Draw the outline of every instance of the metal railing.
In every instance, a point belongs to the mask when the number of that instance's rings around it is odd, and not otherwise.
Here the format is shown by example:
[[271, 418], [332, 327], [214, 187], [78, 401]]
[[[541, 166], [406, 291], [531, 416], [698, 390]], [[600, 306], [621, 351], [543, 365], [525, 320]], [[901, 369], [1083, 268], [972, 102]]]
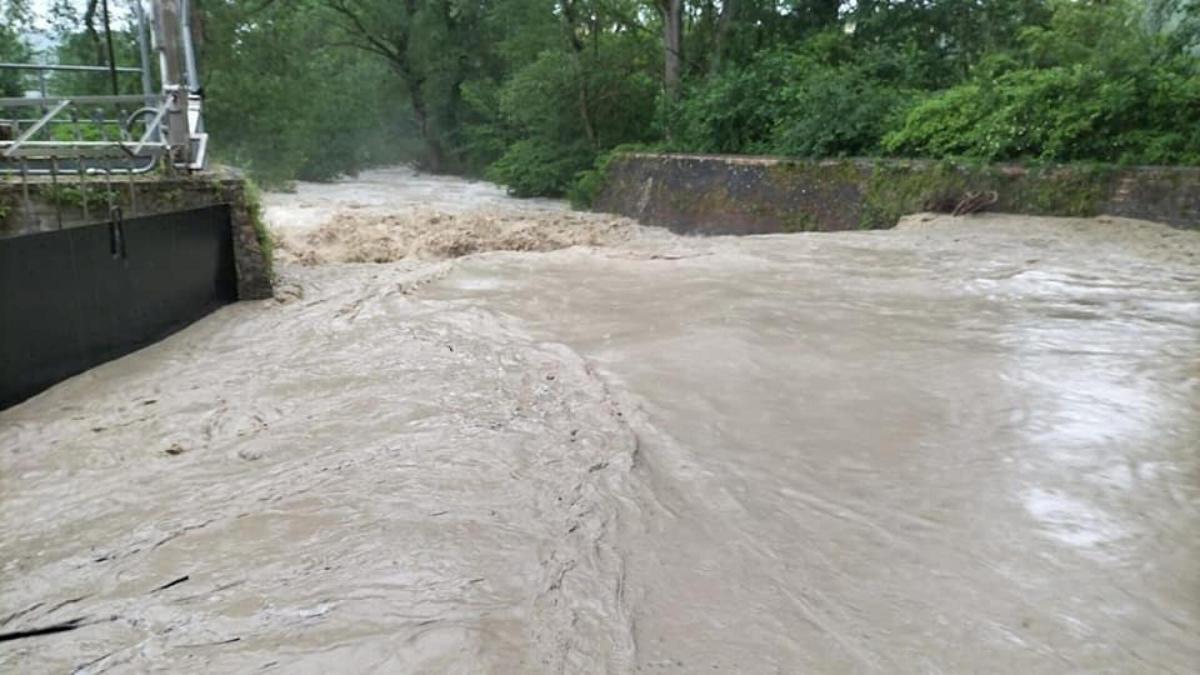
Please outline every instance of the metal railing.
[[119, 172], [144, 173], [151, 170], [170, 150], [163, 133], [163, 121], [171, 104], [167, 95], [148, 96], [135, 94], [112, 96], [52, 96], [32, 98], [0, 98], [0, 173], [30, 175], [48, 174], [56, 171], [71, 172], [86, 170], [90, 161], [92, 168]]
[[[160, 165], [168, 169], [201, 170], [205, 165], [208, 136], [203, 130], [200, 89], [190, 32], [188, 0], [151, 0], [154, 18], [152, 30], [140, 0], [132, 0], [137, 21], [140, 67], [117, 66], [110, 47], [107, 65], [0, 63], [0, 69], [38, 78], [37, 95], [21, 98], [0, 98], [0, 175], [28, 176], [85, 173], [145, 173]], [[52, 95], [48, 90], [47, 73], [109, 73], [113, 95]], [[119, 95], [117, 75], [140, 74], [142, 94]], [[157, 93], [152, 88], [151, 51], [157, 53], [162, 86]]]

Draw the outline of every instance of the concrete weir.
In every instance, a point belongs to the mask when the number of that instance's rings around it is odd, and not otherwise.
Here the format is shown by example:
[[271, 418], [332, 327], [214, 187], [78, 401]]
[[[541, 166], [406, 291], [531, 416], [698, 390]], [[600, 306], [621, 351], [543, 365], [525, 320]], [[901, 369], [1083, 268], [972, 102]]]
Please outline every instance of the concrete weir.
[[988, 210], [1027, 215], [1088, 217], [1107, 215], [1149, 220], [1187, 229], [1200, 228], [1200, 167], [1128, 167], [1081, 165], [960, 164], [930, 161], [845, 159], [816, 161], [765, 157], [629, 153], [612, 159], [594, 205], [597, 210], [633, 217], [684, 233], [711, 234], [750, 234], [892, 228], [904, 214], [925, 211], [949, 211], [972, 194], [994, 199]]
[[254, 202], [248, 197], [245, 182], [238, 177], [202, 175], [106, 180], [90, 177], [84, 181], [9, 181], [0, 185], [0, 324], [6, 328], [0, 333], [0, 408], [13, 405], [68, 377], [157, 341], [233, 301], [271, 297], [271, 264], [264, 250]]

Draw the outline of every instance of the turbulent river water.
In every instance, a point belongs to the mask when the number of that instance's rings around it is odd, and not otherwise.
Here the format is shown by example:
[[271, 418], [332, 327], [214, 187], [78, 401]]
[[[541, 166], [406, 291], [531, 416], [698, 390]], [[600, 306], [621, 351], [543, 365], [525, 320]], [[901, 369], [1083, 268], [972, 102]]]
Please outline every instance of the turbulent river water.
[[796, 672], [1194, 672], [1200, 660], [1200, 235], [1131, 220], [914, 216], [892, 231], [699, 239], [680, 237], [608, 216], [574, 213], [555, 201], [512, 201], [491, 185], [390, 170], [268, 197], [268, 214], [281, 242], [277, 298], [230, 306], [154, 346], [85, 373], [0, 414], [0, 634], [69, 623], [62, 632], [0, 642], [0, 672], [36, 672]]

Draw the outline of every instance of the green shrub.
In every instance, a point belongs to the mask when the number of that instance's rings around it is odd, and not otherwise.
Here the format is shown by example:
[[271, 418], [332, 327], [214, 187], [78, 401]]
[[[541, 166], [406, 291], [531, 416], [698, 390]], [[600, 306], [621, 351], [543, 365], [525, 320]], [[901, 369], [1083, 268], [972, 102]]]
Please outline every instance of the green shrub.
[[827, 32], [809, 39], [796, 51], [776, 50], [766, 52], [744, 67], [732, 68], [694, 87], [680, 109], [677, 148], [690, 151], [825, 157], [877, 154], [881, 139], [895, 119], [910, 105], [916, 95], [909, 81], [916, 77], [902, 56], [883, 49], [856, 49], [848, 37], [838, 32]]
[[258, 185], [252, 179], [246, 179], [244, 186], [243, 198], [262, 253], [268, 275], [274, 279], [274, 256], [275, 240], [263, 217], [262, 194]]
[[566, 193], [576, 174], [590, 165], [595, 157], [585, 145], [559, 145], [534, 139], [526, 139], [512, 144], [499, 159], [488, 168], [486, 175], [489, 179], [506, 186], [512, 195], [520, 197], [545, 196], [562, 196]]
[[664, 150], [663, 145], [651, 144], [638, 144], [634, 143], [618, 146], [597, 156], [591, 167], [576, 173], [573, 181], [567, 192], [567, 196], [574, 207], [579, 208], [587, 208], [592, 206], [607, 177], [609, 166], [613, 159], [623, 153], [638, 152], [652, 152]]
[[1195, 58], [1172, 47], [1168, 40], [1142, 31], [1131, 8], [1123, 4], [1079, 6], [1073, 3], [1059, 5], [1049, 28], [1030, 28], [1022, 34], [1022, 51], [1003, 65], [982, 70], [971, 80], [921, 101], [883, 142], [887, 150], [896, 155], [934, 157], [963, 156], [989, 160], [1033, 159], [1063, 161], [1089, 160], [1127, 163], [1200, 164], [1200, 71]]
[[[653, 80], [640, 71], [638, 50], [624, 48], [619, 40], [583, 55], [547, 50], [500, 84], [475, 83], [464, 89], [464, 98], [485, 120], [468, 127], [465, 135], [470, 153], [478, 155], [499, 154], [484, 173], [488, 178], [505, 186], [515, 196], [564, 196], [576, 182], [577, 174], [590, 168], [600, 153], [619, 144], [650, 139], [655, 131], [651, 121], [656, 93]], [[590, 115], [585, 119], [581, 113], [583, 96], [587, 98]]]

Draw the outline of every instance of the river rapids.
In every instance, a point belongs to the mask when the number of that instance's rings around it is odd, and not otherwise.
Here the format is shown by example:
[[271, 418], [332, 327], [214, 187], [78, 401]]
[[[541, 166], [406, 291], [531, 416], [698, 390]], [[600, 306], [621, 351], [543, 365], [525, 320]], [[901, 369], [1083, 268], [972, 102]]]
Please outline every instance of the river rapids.
[[561, 202], [512, 200], [492, 185], [391, 169], [266, 197], [280, 252], [276, 298], [228, 306], [158, 344], [84, 373], [0, 414], [0, 634], [64, 625], [60, 632], [0, 642], [2, 672], [871, 673], [1191, 673], [1200, 661], [1200, 234], [1131, 220], [914, 215], [891, 231], [689, 239], [606, 215], [571, 212]]

